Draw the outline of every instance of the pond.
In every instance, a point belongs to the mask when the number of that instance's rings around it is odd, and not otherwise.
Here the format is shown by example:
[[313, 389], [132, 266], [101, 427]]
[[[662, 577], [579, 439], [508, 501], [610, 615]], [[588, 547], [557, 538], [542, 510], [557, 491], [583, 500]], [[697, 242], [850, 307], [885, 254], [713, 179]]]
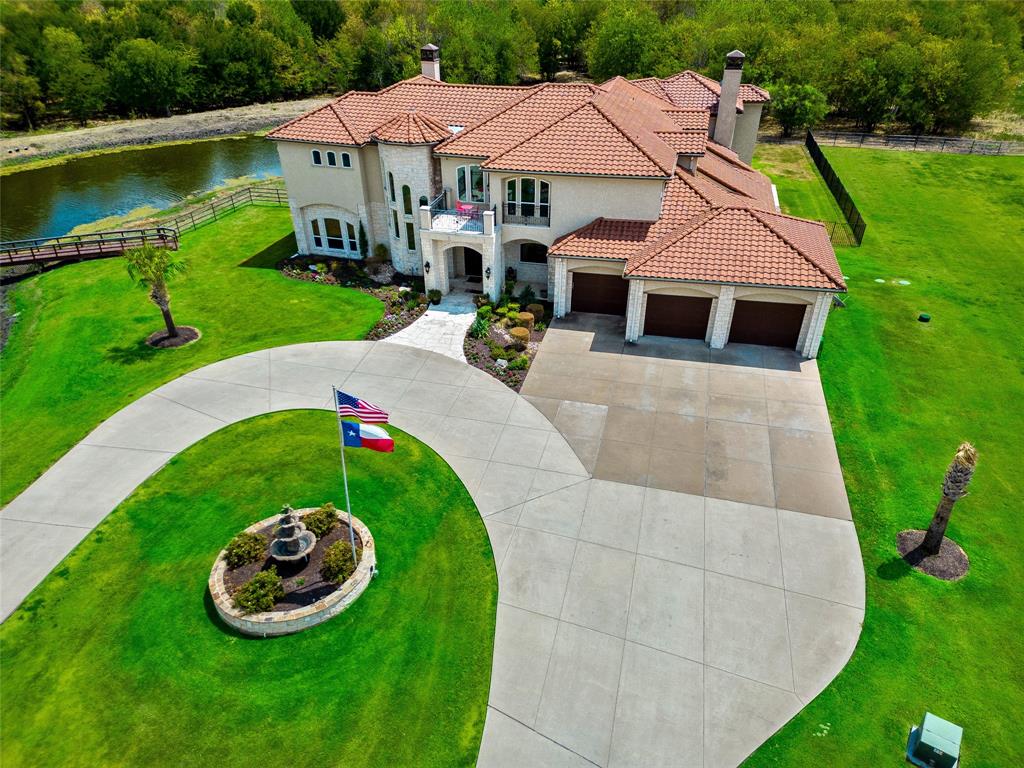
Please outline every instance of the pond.
[[250, 175], [259, 178], [281, 174], [279, 160], [274, 143], [260, 137], [251, 136], [124, 151], [75, 159], [61, 164], [14, 173], [0, 178], [0, 241], [62, 235], [76, 227], [108, 216], [124, 214], [142, 206], [166, 208], [192, 194], [209, 190], [228, 180]]

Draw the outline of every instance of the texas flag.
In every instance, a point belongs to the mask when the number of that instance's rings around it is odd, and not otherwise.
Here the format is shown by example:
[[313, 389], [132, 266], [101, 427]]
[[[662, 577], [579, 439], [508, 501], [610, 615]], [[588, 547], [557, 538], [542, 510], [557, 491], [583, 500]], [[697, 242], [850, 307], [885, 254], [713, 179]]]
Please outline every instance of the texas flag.
[[344, 447], [365, 448], [380, 452], [394, 452], [394, 441], [383, 428], [373, 425], [342, 421]]

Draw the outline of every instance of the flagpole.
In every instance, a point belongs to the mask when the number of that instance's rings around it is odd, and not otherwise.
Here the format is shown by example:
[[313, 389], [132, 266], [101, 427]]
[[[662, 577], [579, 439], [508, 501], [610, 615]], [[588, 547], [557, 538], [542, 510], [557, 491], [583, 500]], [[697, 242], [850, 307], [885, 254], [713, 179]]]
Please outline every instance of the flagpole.
[[338, 409], [337, 388], [332, 386], [333, 398], [333, 405], [336, 415], [338, 423], [341, 461], [343, 470], [343, 478], [351, 548], [354, 564], [358, 564], [352, 520], [351, 507], [347, 478], [347, 470], [345, 458], [343, 425], [340, 413]]

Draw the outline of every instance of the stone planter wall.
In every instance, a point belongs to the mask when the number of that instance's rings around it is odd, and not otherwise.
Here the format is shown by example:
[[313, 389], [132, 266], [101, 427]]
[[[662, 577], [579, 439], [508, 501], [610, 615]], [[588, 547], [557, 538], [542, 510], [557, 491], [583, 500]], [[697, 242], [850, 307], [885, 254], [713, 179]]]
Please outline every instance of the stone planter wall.
[[[358, 518], [352, 517], [352, 526], [362, 542], [362, 556], [352, 576], [334, 592], [310, 606], [293, 610], [245, 614], [234, 607], [224, 581], [224, 574], [227, 569], [224, 549], [218, 556], [209, 578], [209, 590], [219, 615], [226, 624], [247, 635], [264, 637], [291, 634], [319, 624], [344, 611], [363, 593], [373, 576], [376, 564], [374, 540], [368, 528]], [[256, 533], [275, 522], [280, 515], [276, 514], [246, 528], [246, 532]], [[316, 508], [295, 510], [300, 519]], [[344, 516], [339, 512], [339, 520], [346, 520]]]

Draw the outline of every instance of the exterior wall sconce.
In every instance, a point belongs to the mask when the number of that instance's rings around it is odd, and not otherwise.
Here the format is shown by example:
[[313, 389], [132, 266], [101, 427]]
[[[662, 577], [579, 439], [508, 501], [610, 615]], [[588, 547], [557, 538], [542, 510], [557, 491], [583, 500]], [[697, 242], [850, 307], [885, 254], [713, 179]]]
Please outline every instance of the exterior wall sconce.
[[485, 271], [485, 278], [490, 279], [492, 274], [492, 270], [490, 266], [488, 266]]
[[429, 274], [431, 267], [430, 261], [426, 261], [424, 264], [424, 273]]

